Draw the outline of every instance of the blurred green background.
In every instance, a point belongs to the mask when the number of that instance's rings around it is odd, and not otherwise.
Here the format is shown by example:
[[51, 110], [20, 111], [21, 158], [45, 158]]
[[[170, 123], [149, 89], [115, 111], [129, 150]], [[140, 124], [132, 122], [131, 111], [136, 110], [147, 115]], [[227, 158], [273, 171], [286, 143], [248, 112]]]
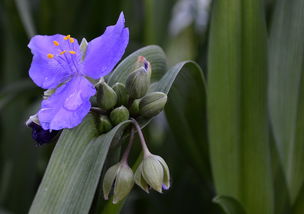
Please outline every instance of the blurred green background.
[[[197, 82], [188, 79], [180, 78], [175, 86], [179, 87], [171, 96], [165, 110], [167, 115], [162, 114], [153, 120], [144, 130], [152, 152], [161, 155], [167, 162], [171, 171], [172, 188], [161, 195], [154, 192], [147, 194], [137, 187], [133, 188], [122, 209], [122, 213], [161, 213], [221, 213], [220, 208], [211, 200], [218, 195], [230, 196], [231, 198], [220, 197], [215, 200], [233, 214], [244, 213], [238, 205], [242, 204], [248, 214], [304, 214], [304, 208], [304, 68], [304, 0], [85, 0], [0, 0], [0, 213], [27, 213], [42, 178], [55, 143], [35, 148], [31, 135], [31, 130], [24, 125], [29, 116], [38, 110], [43, 92], [27, 77], [32, 57], [27, 45], [31, 37], [36, 34], [70, 34], [79, 40], [85, 37], [88, 41], [102, 34], [106, 26], [114, 24], [121, 11], [125, 13], [126, 23], [130, 30], [130, 40], [125, 56], [146, 45], [155, 44], [163, 48], [167, 55], [168, 65], [171, 66], [183, 60], [194, 60], [200, 65], [207, 80], [206, 86], [197, 87]], [[186, 94], [188, 89], [206, 88], [206, 93]], [[96, 213], [98, 201], [95, 196], [91, 213]], [[138, 147], [131, 158], [134, 164], [139, 149]], [[174, 122], [175, 117], [178, 122], [182, 117], [184, 124]], [[200, 105], [195, 107], [191, 106], [196, 100]], [[99, 213], [117, 213], [109, 208], [108, 212]]]
[[[34, 142], [31, 138], [31, 130], [25, 126], [25, 122], [29, 116], [37, 110], [42, 97], [42, 90], [35, 86], [28, 76], [28, 72], [32, 57], [27, 45], [31, 37], [36, 34], [70, 34], [79, 40], [85, 37], [88, 41], [102, 34], [106, 26], [111, 25], [115, 23], [121, 11], [125, 12], [126, 24], [130, 30], [130, 41], [125, 56], [142, 47], [151, 44], [160, 45], [168, 55], [168, 61], [170, 65], [184, 59], [198, 60], [203, 66], [205, 64], [206, 40], [210, 0], [179, 1], [173, 0], [73, 0], [0, 0], [0, 39], [1, 43], [0, 56], [0, 173], [0, 213], [27, 213], [44, 172], [54, 144], [47, 145], [42, 147], [35, 147]], [[208, 212], [215, 207], [211, 202], [214, 193], [210, 181], [202, 182], [202, 174], [197, 172], [175, 143], [163, 116], [159, 116], [146, 130], [153, 153], [162, 155], [169, 165], [172, 175], [172, 189], [164, 194], [158, 194], [153, 192], [148, 195], [137, 187], [132, 192], [122, 212], [127, 213], [193, 213], [197, 210], [204, 210]]]

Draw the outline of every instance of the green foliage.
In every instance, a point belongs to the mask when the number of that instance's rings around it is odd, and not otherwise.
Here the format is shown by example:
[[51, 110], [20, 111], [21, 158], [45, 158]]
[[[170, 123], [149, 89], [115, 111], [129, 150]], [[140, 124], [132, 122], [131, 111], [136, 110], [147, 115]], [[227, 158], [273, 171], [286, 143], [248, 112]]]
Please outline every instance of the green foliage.
[[71, 130], [65, 130], [62, 134], [56, 145], [45, 173], [44, 178], [41, 183], [30, 210], [30, 213], [88, 213], [91, 205], [100, 176], [110, 145], [122, 135], [124, 129], [129, 121], [119, 124], [106, 134], [96, 137], [97, 132], [95, 123], [93, 118], [89, 115], [81, 125]]
[[270, 118], [276, 143], [277, 145], [288, 186], [291, 202], [293, 205], [298, 195], [304, 180], [304, 165], [302, 164], [304, 160], [304, 140], [303, 136], [304, 124], [303, 116], [304, 112], [304, 105], [303, 101], [304, 97], [303, 57], [304, 47], [304, 27], [303, 18], [304, 2], [300, 0], [291, 2], [279, 0], [275, 9], [273, 22], [270, 33], [269, 52], [269, 86], [268, 90], [269, 96], [269, 102]]
[[[234, 0], [228, 1], [212, 0], [212, 6], [208, 0], [185, 1], [181, 0], [136, 0], [132, 1], [114, 0], [97, 1], [93, 0], [38, 0], [1, 0], [0, 5], [0, 33], [1, 37], [0, 66], [0, 213], [69, 213], [115, 214], [120, 213], [156, 213], [265, 214], [304, 214], [304, 77], [303, 73], [304, 33], [304, 0]], [[98, 125], [97, 115], [89, 114], [81, 125], [70, 130], [64, 130], [57, 142], [36, 149], [28, 129], [23, 125], [28, 116], [36, 112], [43, 94], [27, 76], [32, 54], [27, 48], [29, 38], [35, 34], [71, 34], [80, 41], [85, 36], [89, 41], [103, 32], [105, 26], [113, 24], [120, 11], [124, 11], [131, 38], [124, 59], [105, 80], [118, 95], [118, 102], [130, 109], [132, 104], [119, 97], [126, 93], [125, 85], [128, 75], [136, 69], [135, 63], [138, 56], [144, 56], [152, 65], [151, 85], [147, 93], [162, 92], [167, 95], [167, 102], [164, 109], [165, 115], [152, 118], [138, 117], [138, 122], [145, 131], [145, 136], [150, 150], [164, 157], [169, 167], [172, 179], [171, 188], [163, 194], [157, 194], [151, 190], [149, 195], [136, 186], [127, 198], [115, 205], [103, 199], [101, 185], [106, 170], [118, 161], [129, 133], [130, 121], [126, 120], [113, 128], [109, 118], [100, 118], [106, 123]], [[141, 159], [137, 141], [128, 162], [135, 173]], [[135, 100], [130, 115], [139, 115], [139, 100]], [[210, 24], [206, 26], [208, 14], [210, 12]]]
[[236, 0], [231, 2], [215, 2], [211, 26], [210, 38], [208, 85], [208, 101], [209, 131], [211, 163], [218, 194], [230, 196], [235, 198], [242, 202], [247, 213], [261, 213], [269, 214], [273, 213], [273, 188], [271, 170], [268, 129], [266, 92], [267, 87], [266, 82], [267, 77], [266, 56], [266, 26], [262, 10], [262, 1], [250, 0], [242, 1]]
[[221, 207], [225, 214], [246, 214], [243, 207], [242, 206], [237, 200], [231, 197], [225, 196], [218, 196], [213, 199], [214, 203], [216, 203]]

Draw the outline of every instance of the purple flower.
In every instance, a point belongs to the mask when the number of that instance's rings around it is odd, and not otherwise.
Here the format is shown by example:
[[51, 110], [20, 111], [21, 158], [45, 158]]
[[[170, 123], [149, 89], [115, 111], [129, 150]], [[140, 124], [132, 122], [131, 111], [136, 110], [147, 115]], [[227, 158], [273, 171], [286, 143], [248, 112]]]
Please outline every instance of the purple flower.
[[129, 31], [124, 25], [125, 21], [123, 13], [121, 13], [116, 25], [107, 27], [103, 35], [94, 39], [88, 43], [85, 57], [83, 60], [78, 41], [69, 35], [66, 36], [58, 34], [50, 36], [38, 35], [33, 37], [28, 46], [33, 54], [33, 58], [29, 74], [32, 80], [39, 86], [44, 89], [56, 89], [55, 93], [48, 98], [42, 101], [41, 108], [38, 113], [38, 117], [41, 125], [44, 130], [59, 130], [65, 128], [71, 128], [77, 126], [89, 111], [91, 106], [89, 99], [96, 93], [95, 87], [86, 77], [97, 79], [110, 73], [124, 53], [129, 39]]

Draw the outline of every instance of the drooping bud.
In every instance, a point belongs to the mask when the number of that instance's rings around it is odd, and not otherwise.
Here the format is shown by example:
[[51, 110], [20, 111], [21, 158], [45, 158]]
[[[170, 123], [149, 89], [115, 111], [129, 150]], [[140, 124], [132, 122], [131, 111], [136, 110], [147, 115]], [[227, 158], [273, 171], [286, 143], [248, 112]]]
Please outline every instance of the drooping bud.
[[142, 172], [142, 165], [141, 163], [135, 172], [134, 177], [135, 183], [139, 186], [147, 193], [149, 193], [149, 186], [148, 184], [143, 177]]
[[139, 104], [139, 112], [143, 117], [150, 118], [157, 115], [158, 114], [163, 110], [165, 105], [167, 101], [167, 96], [165, 93], [159, 92], [153, 92], [148, 94], [142, 98]]
[[144, 159], [139, 166], [135, 173], [134, 180], [135, 178], [135, 183], [141, 187], [144, 191], [148, 192], [148, 186], [152, 187], [155, 190], [161, 193], [163, 189], [167, 190], [170, 186], [170, 176], [169, 169], [166, 163], [161, 157], [156, 155], [151, 154], [144, 158]]
[[97, 102], [100, 107], [105, 110], [107, 110], [111, 109], [116, 105], [117, 101], [117, 96], [115, 92], [106, 82], [102, 81], [101, 81], [96, 84], [97, 94]]
[[129, 94], [131, 98], [136, 99], [143, 97], [147, 92], [150, 85], [150, 79], [149, 75], [147, 71], [144, 67], [141, 67], [131, 73], [129, 75], [126, 82], [126, 87]]
[[132, 116], [139, 114], [139, 107], [140, 99], [137, 99], [133, 101], [129, 109], [131, 115], [134, 115]]
[[37, 114], [31, 116], [30, 117], [26, 122], [26, 126], [32, 128], [32, 138], [38, 143], [35, 145], [39, 146], [50, 143], [54, 138], [55, 138], [59, 131], [55, 130], [49, 131], [51, 130], [45, 130], [41, 127]]
[[108, 117], [104, 115], [102, 115], [98, 118], [100, 119], [99, 128], [100, 133], [105, 133], [112, 129], [113, 126], [112, 125]]
[[117, 105], [127, 105], [129, 97], [128, 93], [124, 84], [117, 82], [119, 83], [114, 84], [112, 88], [116, 92], [117, 96]]
[[110, 116], [111, 122], [112, 120], [113, 125], [116, 125], [124, 121], [129, 119], [129, 112], [127, 108], [123, 106], [119, 106], [121, 107], [118, 107], [111, 111]]
[[114, 185], [113, 194], [113, 201], [111, 201], [115, 204], [121, 200], [126, 196], [128, 195], [132, 188], [134, 184], [133, 172], [131, 168], [125, 163], [119, 163], [109, 168], [104, 177], [103, 184], [103, 191], [104, 197], [107, 201], [112, 188]]

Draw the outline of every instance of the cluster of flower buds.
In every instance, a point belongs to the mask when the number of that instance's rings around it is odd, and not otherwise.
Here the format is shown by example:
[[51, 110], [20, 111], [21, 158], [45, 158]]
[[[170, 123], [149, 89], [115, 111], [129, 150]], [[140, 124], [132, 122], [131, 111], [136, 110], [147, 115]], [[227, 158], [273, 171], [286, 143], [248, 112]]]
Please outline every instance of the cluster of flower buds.
[[132, 121], [138, 133], [142, 147], [144, 156], [141, 162], [137, 168], [134, 175], [132, 169], [128, 166], [127, 160], [130, 150], [132, 146], [134, 134], [134, 130], [131, 131], [130, 140], [128, 145], [124, 153], [120, 162], [114, 165], [108, 169], [104, 177], [103, 184], [103, 188], [104, 198], [107, 200], [109, 197], [111, 191], [113, 195], [113, 199], [112, 201], [114, 204], [118, 202], [128, 195], [132, 188], [135, 182], [139, 187], [141, 187], [145, 192], [149, 193], [150, 187], [160, 193], [164, 190], [170, 189], [170, 174], [169, 169], [164, 159], [157, 155], [152, 154], [149, 150], [146, 143], [140, 128], [137, 122], [134, 120]]
[[[96, 84], [97, 92], [97, 105], [103, 112], [100, 117], [100, 132], [108, 132], [112, 127], [126, 120], [131, 119], [134, 126], [131, 131], [129, 143], [122, 157], [121, 161], [108, 169], [104, 177], [103, 184], [104, 199], [108, 199], [111, 192], [113, 196], [113, 203], [116, 203], [123, 199], [131, 190], [135, 183], [148, 193], [151, 188], [161, 193], [163, 189], [167, 190], [170, 186], [170, 176], [169, 169], [166, 163], [160, 156], [154, 155], [149, 151], [140, 127], [135, 119], [142, 117], [145, 118], [152, 118], [162, 111], [167, 101], [167, 95], [161, 92], [149, 92], [151, 73], [151, 65], [144, 57], [140, 56], [136, 62], [134, 71], [128, 75], [125, 85], [121, 83], [117, 83], [110, 87], [103, 79]], [[142, 161], [134, 173], [127, 163], [128, 156], [132, 146], [135, 130], [136, 130], [139, 136], [143, 151], [144, 156]]]
[[162, 111], [167, 101], [167, 94], [160, 92], [148, 92], [150, 86], [151, 70], [151, 65], [143, 56], [139, 56], [137, 61], [135, 64], [135, 70], [129, 74], [125, 84], [118, 82], [111, 87], [102, 78], [95, 86], [97, 90], [96, 104], [104, 113], [100, 117], [100, 122], [99, 129], [101, 133], [107, 132], [114, 126], [130, 118], [130, 117], [135, 118], [139, 117], [150, 118], [154, 117]]

